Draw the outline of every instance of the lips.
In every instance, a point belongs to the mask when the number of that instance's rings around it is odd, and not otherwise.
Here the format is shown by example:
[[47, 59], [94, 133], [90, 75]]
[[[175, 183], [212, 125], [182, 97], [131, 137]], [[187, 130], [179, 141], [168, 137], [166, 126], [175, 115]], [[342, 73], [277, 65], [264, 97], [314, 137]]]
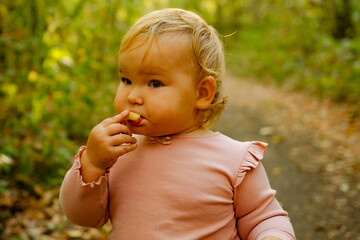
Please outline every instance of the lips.
[[139, 117], [138, 120], [134, 121], [132, 120], [128, 120], [129, 124], [131, 124], [133, 126], [137, 126], [135, 127], [139, 126], [143, 119], [142, 117]]
[[130, 111], [130, 113], [128, 117], [127, 116], [127, 121], [128, 121], [130, 125], [135, 126], [136, 126], [136, 127], [140, 125], [140, 124], [143, 119], [140, 114], [136, 113], [137, 112]]

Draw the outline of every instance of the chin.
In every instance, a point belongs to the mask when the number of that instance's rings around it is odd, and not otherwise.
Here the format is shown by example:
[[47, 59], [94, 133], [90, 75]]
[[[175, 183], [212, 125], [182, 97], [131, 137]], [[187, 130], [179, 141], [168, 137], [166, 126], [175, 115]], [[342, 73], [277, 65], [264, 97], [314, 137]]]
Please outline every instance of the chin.
[[162, 132], [158, 132], [148, 131], [138, 128], [132, 128], [131, 130], [134, 134], [139, 135], [143, 135], [149, 137], [158, 137], [171, 135], [173, 134], [169, 134], [165, 132], [164, 133]]
[[145, 131], [147, 130], [143, 127], [139, 126], [138, 127], [134, 126], [129, 126], [129, 128], [133, 134], [139, 135], [152, 136], [150, 132], [149, 131]]

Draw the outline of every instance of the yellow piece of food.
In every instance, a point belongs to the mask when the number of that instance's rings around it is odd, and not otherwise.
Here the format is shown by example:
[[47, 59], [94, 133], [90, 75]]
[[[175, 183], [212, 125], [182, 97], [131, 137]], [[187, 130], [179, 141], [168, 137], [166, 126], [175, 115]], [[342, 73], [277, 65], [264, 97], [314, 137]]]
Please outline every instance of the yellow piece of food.
[[140, 117], [140, 115], [136, 113], [132, 112], [130, 112], [129, 117], [128, 115], [127, 119], [133, 121], [137, 121]]

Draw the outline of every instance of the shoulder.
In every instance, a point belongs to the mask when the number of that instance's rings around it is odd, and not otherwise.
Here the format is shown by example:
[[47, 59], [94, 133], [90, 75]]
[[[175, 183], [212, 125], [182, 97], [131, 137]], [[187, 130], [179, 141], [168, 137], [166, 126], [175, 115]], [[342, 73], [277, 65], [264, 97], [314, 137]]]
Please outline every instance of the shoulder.
[[237, 154], [249, 152], [249, 151], [256, 155], [260, 155], [260, 153], [264, 153], [266, 149], [268, 144], [260, 141], [242, 141], [236, 140], [216, 131], [213, 136], [213, 140], [209, 138], [209, 141], [214, 141], [218, 145], [222, 147], [224, 151], [229, 151], [233, 153], [237, 153]]
[[258, 166], [263, 158], [267, 148], [268, 144], [260, 141], [248, 141], [242, 142], [231, 138], [223, 134], [219, 134], [218, 139], [220, 144], [224, 150], [225, 154], [232, 157], [231, 158], [234, 162], [234, 169], [236, 172], [234, 177], [233, 186], [236, 187], [241, 183], [247, 173]]

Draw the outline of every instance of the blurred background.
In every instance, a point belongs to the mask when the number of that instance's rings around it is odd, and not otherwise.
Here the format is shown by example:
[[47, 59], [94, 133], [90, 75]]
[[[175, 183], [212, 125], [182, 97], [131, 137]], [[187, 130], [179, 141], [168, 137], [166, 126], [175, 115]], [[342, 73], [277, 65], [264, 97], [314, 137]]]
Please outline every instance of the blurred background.
[[[59, 213], [57, 200], [58, 188], [80, 145], [85, 145], [90, 129], [100, 121], [114, 114], [113, 100], [118, 82], [117, 69], [117, 52], [123, 35], [138, 18], [152, 10], [167, 7], [177, 7], [197, 12], [223, 36], [228, 74], [239, 79], [247, 79], [258, 86], [270, 86], [295, 94], [302, 93], [320, 102], [326, 101], [330, 107], [335, 106], [345, 109], [343, 119], [347, 124], [345, 136], [357, 136], [360, 110], [360, 2], [355, 0], [196, 0], [129, 0], [104, 0], [100, 1], [64, 0], [53, 1], [41, 0], [0, 0], [0, 208], [0, 231], [4, 239], [63, 239], [71, 238], [100, 239], [110, 227], [105, 226], [99, 233], [70, 227]], [[347, 175], [358, 175], [360, 158], [349, 159], [353, 168]], [[360, 230], [358, 225], [350, 237], [342, 238], [339, 234], [327, 239], [358, 239]], [[262, 128], [261, 137], [273, 134], [274, 128]], [[19, 220], [20, 213], [27, 214], [27, 221]], [[355, 182], [355, 190], [357, 195], [360, 188], [359, 183]], [[326, 227], [321, 225], [314, 230], [321, 231]], [[34, 206], [47, 210], [39, 213]], [[353, 185], [341, 185], [346, 190]], [[281, 141], [276, 135], [272, 140]]]

